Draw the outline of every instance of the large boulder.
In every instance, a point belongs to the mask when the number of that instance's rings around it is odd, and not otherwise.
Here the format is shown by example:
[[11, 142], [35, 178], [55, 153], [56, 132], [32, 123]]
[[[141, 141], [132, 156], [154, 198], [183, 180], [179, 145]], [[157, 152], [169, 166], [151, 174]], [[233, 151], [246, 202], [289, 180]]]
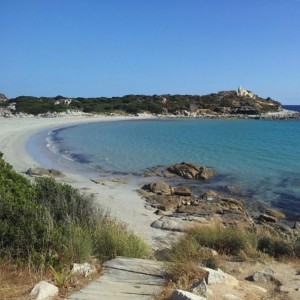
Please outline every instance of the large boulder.
[[169, 195], [173, 194], [173, 188], [165, 182], [164, 181], [160, 181], [158, 182], [153, 182], [149, 184], [144, 185], [142, 188], [143, 189], [156, 194], [165, 195]]
[[175, 174], [187, 179], [203, 179], [205, 180], [214, 175], [214, 171], [208, 168], [199, 166], [195, 164], [183, 162], [181, 163], [172, 165], [167, 168], [168, 171]]
[[254, 273], [246, 279], [256, 282], [261, 283], [271, 282], [279, 286], [281, 285], [281, 282], [274, 276], [275, 272], [271, 269], [270, 268], [263, 271], [258, 271]]
[[34, 168], [30, 168], [24, 173], [26, 174], [33, 177], [50, 176], [59, 177], [63, 176], [63, 173], [55, 169], [47, 169], [40, 167], [32, 167]]
[[259, 214], [258, 221], [262, 222], [275, 223], [277, 222], [277, 219], [274, 217], [269, 215], [263, 214], [261, 214], [260, 216]]
[[35, 300], [46, 300], [56, 296], [56, 294], [57, 296], [59, 291], [57, 287], [45, 281], [41, 281], [35, 285], [30, 294]]
[[234, 277], [224, 272], [220, 269], [216, 270], [208, 268], [203, 268], [208, 274], [207, 278], [206, 279], [208, 285], [213, 284], [218, 284], [220, 283], [235, 286], [239, 285], [239, 281]]
[[181, 196], [190, 197], [193, 195], [192, 191], [189, 187], [182, 185], [180, 185], [174, 188], [174, 194], [177, 195]]
[[151, 227], [158, 229], [170, 231], [184, 232], [186, 229], [187, 225], [191, 225], [192, 224], [187, 224], [187, 222], [178, 218], [169, 217], [165, 216], [162, 216], [162, 217], [155, 221], [151, 224]]

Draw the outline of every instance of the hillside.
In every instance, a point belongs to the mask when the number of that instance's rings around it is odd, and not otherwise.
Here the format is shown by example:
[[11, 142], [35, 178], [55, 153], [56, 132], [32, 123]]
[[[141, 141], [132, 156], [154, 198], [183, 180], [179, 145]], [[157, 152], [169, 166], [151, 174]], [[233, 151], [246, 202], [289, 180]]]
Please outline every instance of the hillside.
[[240, 88], [236, 91], [223, 91], [202, 96], [198, 95], [172, 95], [168, 94], [164, 95], [127, 95], [120, 97], [115, 97], [109, 98], [105, 97], [91, 98], [67, 98], [62, 96], [50, 97], [42, 97], [22, 96], [9, 100], [11, 104], [15, 104], [16, 112], [19, 113], [38, 114], [50, 112], [61, 112], [72, 109], [82, 111], [88, 113], [108, 113], [123, 112], [131, 114], [135, 114], [145, 112], [157, 114], [191, 115], [196, 116], [204, 113], [233, 114], [248, 114], [255, 115], [267, 112], [281, 110], [282, 108], [280, 103], [269, 98], [265, 99], [258, 96], [249, 91]]

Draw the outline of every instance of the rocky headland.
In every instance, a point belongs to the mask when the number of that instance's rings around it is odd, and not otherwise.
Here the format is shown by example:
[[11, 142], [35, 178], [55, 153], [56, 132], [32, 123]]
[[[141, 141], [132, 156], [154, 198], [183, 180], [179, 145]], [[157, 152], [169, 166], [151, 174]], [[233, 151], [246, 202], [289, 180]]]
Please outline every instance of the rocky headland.
[[91, 98], [69, 98], [61, 96], [51, 97], [42, 97], [22, 96], [9, 99], [2, 93], [0, 97], [0, 116], [9, 117], [18, 117], [18, 118], [35, 116], [45, 118], [49, 118], [74, 115], [74, 116], [99, 114], [106, 115], [133, 115], [137, 116], [147, 114], [157, 117], [164, 118], [229, 118], [272, 119], [280, 119], [287, 120], [300, 118], [300, 113], [282, 109], [281, 103], [270, 98], [263, 98], [251, 92], [240, 87], [236, 90], [228, 91], [222, 91], [205, 95], [172, 95], [168, 94], [164, 95], [130, 95], [109, 98], [105, 97]]

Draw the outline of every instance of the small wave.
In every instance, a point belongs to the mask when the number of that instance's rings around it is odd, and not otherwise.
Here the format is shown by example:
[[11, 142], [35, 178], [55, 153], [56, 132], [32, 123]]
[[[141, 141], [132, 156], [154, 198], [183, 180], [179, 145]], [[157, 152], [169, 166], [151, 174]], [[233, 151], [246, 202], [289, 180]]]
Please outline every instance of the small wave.
[[46, 140], [47, 144], [48, 145], [46, 145], [48, 149], [57, 154], [60, 153], [60, 149], [58, 145], [57, 144], [57, 134], [56, 130], [50, 130], [48, 133]]

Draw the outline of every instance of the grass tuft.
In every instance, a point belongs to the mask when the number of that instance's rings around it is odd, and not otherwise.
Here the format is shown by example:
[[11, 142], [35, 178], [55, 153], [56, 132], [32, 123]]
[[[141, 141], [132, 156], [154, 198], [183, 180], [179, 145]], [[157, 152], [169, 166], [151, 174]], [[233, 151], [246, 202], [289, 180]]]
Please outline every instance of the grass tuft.
[[123, 223], [117, 221], [109, 217], [105, 217], [101, 223], [97, 226], [93, 234], [93, 238], [95, 245], [95, 255], [99, 258], [104, 260], [113, 258], [117, 256], [125, 256], [139, 258], [144, 258], [149, 256], [150, 251], [148, 245], [139, 237], [135, 235], [132, 231], [128, 230], [127, 226]]

